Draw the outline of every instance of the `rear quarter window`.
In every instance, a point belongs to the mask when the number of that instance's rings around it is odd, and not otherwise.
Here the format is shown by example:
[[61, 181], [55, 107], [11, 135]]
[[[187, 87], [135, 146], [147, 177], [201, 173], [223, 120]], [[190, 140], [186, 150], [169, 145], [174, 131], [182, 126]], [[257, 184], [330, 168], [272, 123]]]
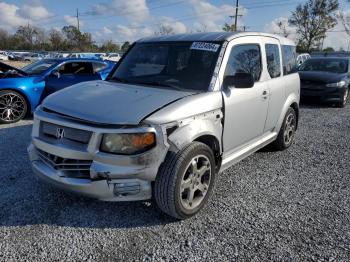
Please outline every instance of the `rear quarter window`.
[[282, 45], [282, 53], [283, 67], [283, 71], [284, 75], [292, 74], [297, 72], [296, 50], [296, 47], [294, 46], [286, 45]]

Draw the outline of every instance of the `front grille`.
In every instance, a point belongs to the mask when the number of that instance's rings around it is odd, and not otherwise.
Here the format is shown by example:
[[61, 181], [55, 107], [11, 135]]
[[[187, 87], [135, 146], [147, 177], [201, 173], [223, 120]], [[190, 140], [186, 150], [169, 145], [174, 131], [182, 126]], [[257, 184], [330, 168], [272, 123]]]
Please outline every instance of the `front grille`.
[[70, 159], [59, 157], [41, 150], [37, 149], [38, 150], [38, 154], [41, 160], [45, 163], [50, 166], [54, 169], [60, 171], [64, 174], [65, 177], [76, 178], [90, 178], [90, 169], [92, 162], [91, 160], [78, 160]]
[[56, 141], [64, 141], [66, 140], [85, 145], [89, 143], [92, 133], [91, 131], [82, 130], [69, 127], [66, 127], [46, 122], [41, 122], [40, 125], [40, 137], [42, 138], [46, 138], [47, 140]]

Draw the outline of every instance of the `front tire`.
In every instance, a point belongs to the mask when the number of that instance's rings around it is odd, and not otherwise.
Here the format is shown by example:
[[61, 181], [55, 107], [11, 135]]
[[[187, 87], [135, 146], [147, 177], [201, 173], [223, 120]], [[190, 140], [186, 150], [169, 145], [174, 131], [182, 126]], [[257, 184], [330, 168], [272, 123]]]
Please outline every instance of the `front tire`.
[[189, 146], [177, 153], [169, 152], [157, 175], [154, 188], [154, 194], [158, 207], [165, 213], [177, 219], [186, 219], [195, 215], [205, 206], [212, 192], [214, 186], [216, 169], [214, 156], [212, 150], [205, 144], [198, 142], [194, 142]]
[[339, 102], [338, 107], [341, 108], [345, 107], [347, 102], [349, 93], [349, 89], [347, 88], [346, 88], [344, 93], [340, 101]]
[[295, 111], [293, 108], [289, 108], [285, 116], [282, 126], [280, 130], [277, 139], [270, 145], [275, 149], [281, 151], [288, 149], [293, 143], [294, 142], [297, 124], [297, 116]]
[[25, 117], [27, 113], [28, 107], [27, 103], [24, 97], [20, 94], [14, 91], [8, 90], [4, 90], [6, 91], [0, 91], [0, 124], [7, 124], [14, 123], [19, 121]]

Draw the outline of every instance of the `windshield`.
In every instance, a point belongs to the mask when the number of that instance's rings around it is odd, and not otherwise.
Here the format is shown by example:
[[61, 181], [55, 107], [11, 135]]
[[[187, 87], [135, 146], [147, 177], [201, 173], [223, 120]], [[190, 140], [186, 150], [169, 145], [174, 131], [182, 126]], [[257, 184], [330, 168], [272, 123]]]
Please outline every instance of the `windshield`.
[[160, 42], [158, 43], [137, 43], [124, 58], [121, 63], [113, 74], [111, 80], [134, 84], [155, 86], [160, 87], [182, 90], [193, 90], [204, 91], [208, 90], [211, 78], [217, 61], [218, 55], [220, 51], [221, 43], [183, 42]]
[[299, 67], [299, 71], [319, 71], [337, 73], [346, 73], [348, 70], [348, 60], [342, 59], [309, 59], [303, 64]]
[[30, 75], [38, 75], [43, 73], [51, 67], [57, 64], [57, 61], [53, 60], [40, 60], [40, 61], [30, 64], [22, 68], [21, 70], [29, 74]]

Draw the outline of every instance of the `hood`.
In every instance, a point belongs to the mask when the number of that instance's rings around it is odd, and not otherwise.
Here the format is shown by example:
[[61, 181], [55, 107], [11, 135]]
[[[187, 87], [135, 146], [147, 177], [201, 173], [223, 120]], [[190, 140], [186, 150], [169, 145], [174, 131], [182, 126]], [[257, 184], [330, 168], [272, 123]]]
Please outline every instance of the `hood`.
[[329, 72], [315, 71], [300, 71], [299, 73], [301, 81], [311, 81], [327, 83], [333, 83], [338, 82], [342, 80], [346, 74], [333, 73]]
[[155, 88], [123, 84], [119, 83], [102, 81], [92, 81], [78, 84], [55, 93], [47, 97], [43, 103], [43, 107], [52, 111], [90, 122], [102, 124], [125, 125], [137, 125], [146, 117], [169, 104], [182, 98], [194, 94], [193, 92], [186, 92]]
[[0, 72], [5, 73], [9, 71], [14, 70], [21, 74], [21, 75], [25, 75], [26, 77], [27, 73], [17, 68], [11, 66], [4, 63], [0, 62]]

